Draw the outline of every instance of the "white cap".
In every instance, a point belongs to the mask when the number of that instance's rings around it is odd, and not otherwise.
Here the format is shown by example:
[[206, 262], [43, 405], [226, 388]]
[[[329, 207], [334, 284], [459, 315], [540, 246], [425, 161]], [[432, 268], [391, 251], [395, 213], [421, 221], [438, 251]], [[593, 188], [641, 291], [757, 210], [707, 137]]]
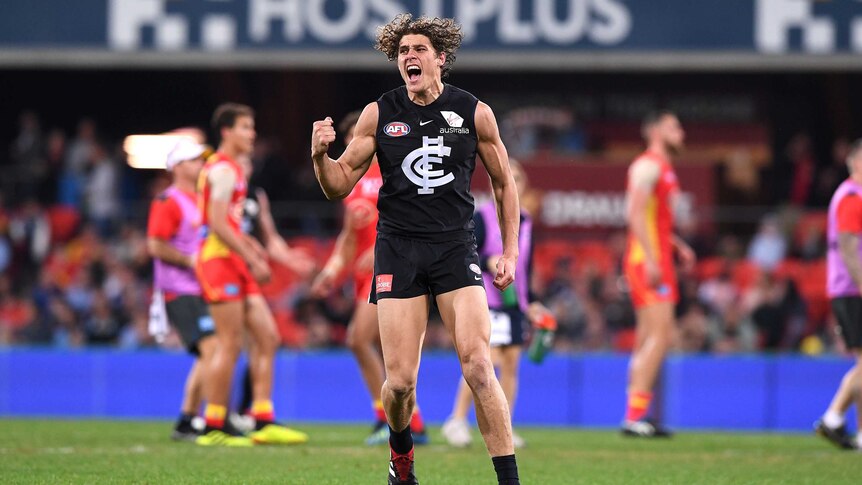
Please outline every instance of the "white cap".
[[206, 148], [202, 145], [187, 137], [183, 137], [178, 139], [176, 143], [167, 156], [166, 165], [166, 169], [170, 171], [181, 162], [198, 158], [205, 152]]

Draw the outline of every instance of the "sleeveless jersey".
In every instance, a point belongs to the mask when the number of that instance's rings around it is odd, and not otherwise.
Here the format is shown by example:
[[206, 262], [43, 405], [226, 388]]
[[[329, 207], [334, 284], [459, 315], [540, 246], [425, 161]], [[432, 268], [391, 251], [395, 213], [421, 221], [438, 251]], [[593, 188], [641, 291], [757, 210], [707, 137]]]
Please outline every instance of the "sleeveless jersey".
[[344, 201], [345, 209], [349, 211], [353, 211], [361, 223], [356, 232], [356, 248], [354, 258], [358, 258], [374, 246], [377, 232], [378, 214], [377, 208], [378, 194], [383, 182], [380, 171], [379, 164], [373, 163], [367, 172]]
[[[862, 196], [862, 186], [848, 178], [836, 190], [830, 202], [828, 210], [827, 229], [827, 296], [833, 298], [852, 296], [858, 296], [860, 292], [855, 283], [841, 256], [838, 240], [839, 229], [838, 224], [838, 208], [842, 200], [849, 196]], [[860, 256], [862, 256], [862, 245], [859, 249]]]
[[432, 241], [458, 240], [470, 236], [473, 226], [474, 200], [469, 190], [477, 153], [477, 138], [474, 116], [478, 101], [472, 94], [447, 84], [438, 99], [426, 106], [417, 105], [409, 99], [406, 87], [402, 86], [384, 94], [378, 99], [379, 119], [376, 134], [378, 160], [383, 181], [378, 200], [379, 218], [378, 231], [383, 234], [392, 234], [412, 239]]
[[211, 189], [208, 179], [209, 175], [215, 168], [225, 166], [234, 171], [235, 179], [235, 185], [228, 206], [228, 224], [230, 229], [241, 235], [241, 227], [243, 212], [247, 191], [247, 185], [240, 165], [224, 153], [217, 152], [212, 155], [203, 168], [198, 180], [198, 206], [201, 212], [202, 230], [202, 237], [201, 248], [198, 259], [202, 262], [216, 258], [226, 258], [231, 256], [232, 252], [229, 248], [216, 234], [209, 230], [208, 213]]
[[[658, 263], [663, 271], [673, 268], [673, 257], [672, 234], [674, 222], [673, 218], [672, 197], [679, 189], [678, 180], [670, 163], [662, 157], [647, 151], [635, 160], [635, 163], [645, 159], [658, 165], [660, 170], [659, 177], [647, 202], [647, 231], [652, 251], [659, 259]], [[630, 264], [639, 264], [645, 260], [645, 252], [639, 241], [630, 232], [628, 240], [628, 249], [626, 255], [626, 261]], [[633, 183], [629, 179], [629, 186]]]

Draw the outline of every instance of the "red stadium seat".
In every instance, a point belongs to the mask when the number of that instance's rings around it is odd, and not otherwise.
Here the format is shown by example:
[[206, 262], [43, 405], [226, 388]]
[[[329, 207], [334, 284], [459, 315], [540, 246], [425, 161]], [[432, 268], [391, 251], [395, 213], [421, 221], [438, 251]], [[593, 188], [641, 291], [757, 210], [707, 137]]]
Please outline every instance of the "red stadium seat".
[[51, 229], [52, 243], [65, 242], [73, 237], [79, 225], [81, 218], [80, 214], [74, 207], [62, 205], [57, 205], [47, 209], [47, 215]]

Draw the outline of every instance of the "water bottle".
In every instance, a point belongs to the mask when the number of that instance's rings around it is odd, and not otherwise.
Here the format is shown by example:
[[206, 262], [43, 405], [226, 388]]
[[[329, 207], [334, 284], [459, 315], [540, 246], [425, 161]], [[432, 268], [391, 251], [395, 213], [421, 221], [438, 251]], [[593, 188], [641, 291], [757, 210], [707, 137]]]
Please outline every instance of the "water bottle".
[[511, 283], [502, 293], [503, 306], [508, 308], [511, 307], [518, 307], [518, 296], [515, 288], [515, 284]]
[[535, 325], [532, 341], [528, 350], [528, 355], [531, 361], [538, 364], [542, 363], [549, 352], [553, 345], [557, 323], [553, 315], [546, 313], [542, 317]]

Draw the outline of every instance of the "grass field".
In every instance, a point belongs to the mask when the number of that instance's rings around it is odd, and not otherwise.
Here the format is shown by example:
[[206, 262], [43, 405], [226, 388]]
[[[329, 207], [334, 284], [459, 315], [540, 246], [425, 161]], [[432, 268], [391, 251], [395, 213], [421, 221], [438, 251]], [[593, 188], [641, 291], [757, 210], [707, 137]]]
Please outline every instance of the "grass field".
[[[0, 483], [7, 484], [361, 484], [385, 484], [387, 469], [387, 448], [369, 448], [361, 445], [368, 428], [359, 426], [297, 426], [311, 434], [311, 443], [296, 447], [260, 447], [249, 449], [214, 449], [167, 441], [170, 423], [147, 422], [0, 420]], [[857, 484], [862, 455], [836, 450], [811, 435], [776, 435], [683, 433], [667, 441], [637, 441], [623, 438], [612, 432], [533, 428], [520, 429], [529, 446], [518, 452], [522, 483], [536, 485], [563, 484]], [[493, 468], [484, 448], [477, 443], [469, 450], [454, 450], [444, 445], [438, 429], [432, 431], [432, 444], [417, 450], [417, 475], [423, 485], [472, 484], [496, 484]]]

